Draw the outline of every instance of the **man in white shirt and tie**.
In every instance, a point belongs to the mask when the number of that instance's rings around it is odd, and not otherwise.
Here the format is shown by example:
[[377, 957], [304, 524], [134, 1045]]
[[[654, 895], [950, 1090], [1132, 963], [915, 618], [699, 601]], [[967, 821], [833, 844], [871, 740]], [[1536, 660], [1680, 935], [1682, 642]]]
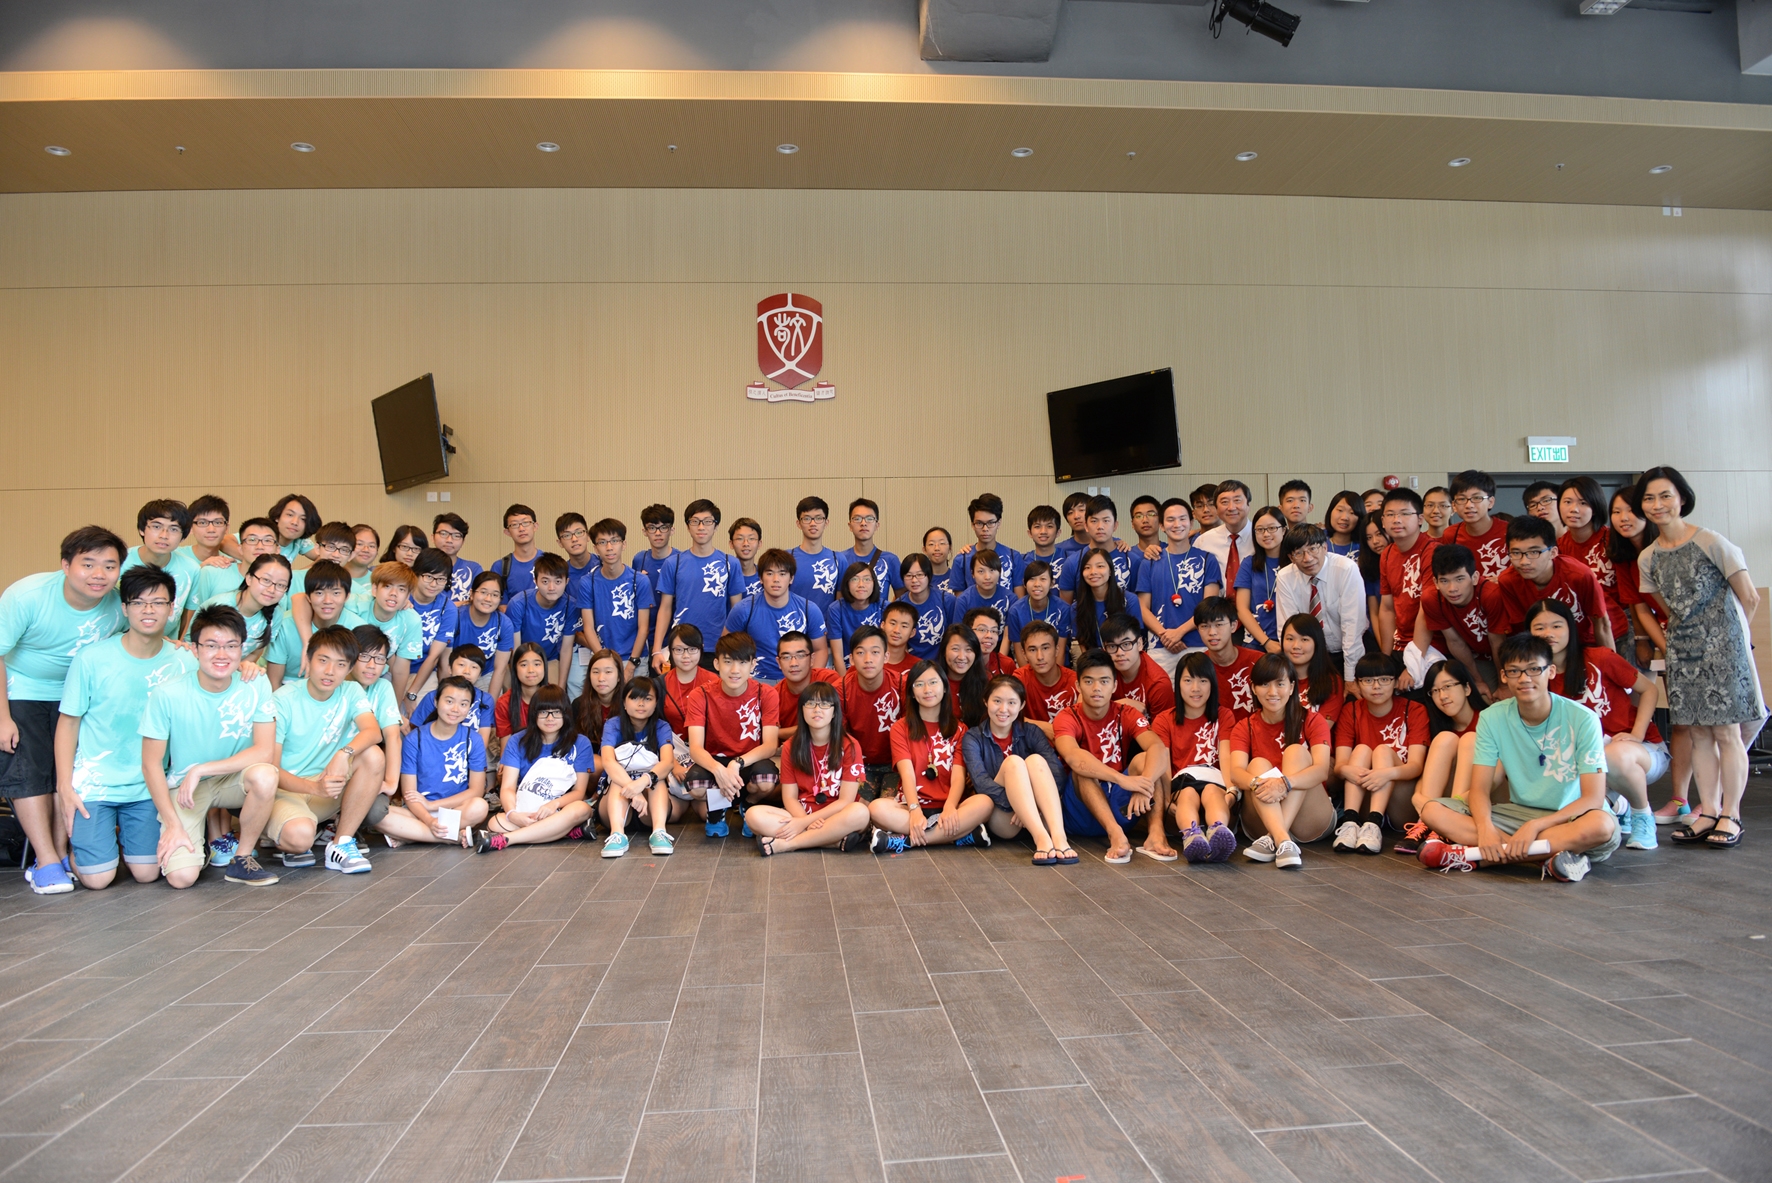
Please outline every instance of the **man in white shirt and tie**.
[[1281, 628], [1291, 616], [1303, 613], [1318, 617], [1329, 649], [1344, 665], [1344, 677], [1352, 685], [1355, 666], [1364, 652], [1363, 633], [1367, 625], [1365, 587], [1358, 565], [1354, 560], [1327, 552], [1327, 537], [1319, 525], [1307, 523], [1289, 528], [1282, 546], [1282, 553], [1290, 552], [1292, 562], [1278, 572], [1275, 584], [1275, 617]]
[[1255, 552], [1249, 516], [1251, 501], [1249, 487], [1239, 480], [1231, 479], [1218, 484], [1214, 504], [1220, 523], [1194, 539], [1195, 546], [1211, 554], [1218, 560], [1226, 589], [1234, 588], [1238, 567], [1243, 559]]

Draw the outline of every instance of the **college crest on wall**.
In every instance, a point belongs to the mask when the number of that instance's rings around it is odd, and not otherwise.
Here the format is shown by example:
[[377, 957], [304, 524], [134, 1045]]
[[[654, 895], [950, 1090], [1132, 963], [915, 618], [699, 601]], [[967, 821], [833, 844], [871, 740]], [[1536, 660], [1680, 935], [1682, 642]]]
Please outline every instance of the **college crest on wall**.
[[[818, 381], [809, 389], [800, 389], [815, 380], [822, 366], [824, 321], [821, 302], [797, 293], [782, 293], [762, 299], [757, 306], [757, 335], [758, 363], [765, 380], [748, 384], [747, 398], [772, 402], [791, 401], [813, 402], [833, 398], [836, 392], [834, 384]], [[771, 388], [770, 382], [778, 383], [780, 388]]]

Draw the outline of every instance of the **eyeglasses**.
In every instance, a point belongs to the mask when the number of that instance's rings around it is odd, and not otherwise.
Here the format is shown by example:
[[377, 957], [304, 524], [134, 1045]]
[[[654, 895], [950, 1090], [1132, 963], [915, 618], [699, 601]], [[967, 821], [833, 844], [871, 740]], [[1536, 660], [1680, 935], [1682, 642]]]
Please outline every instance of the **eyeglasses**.
[[576, 539], [588, 537], [588, 532], [585, 528], [576, 526], [562, 532], [557, 536], [563, 539]]
[[460, 541], [464, 539], [465, 535], [456, 531], [439, 529], [434, 532], [434, 538], [439, 540]]
[[1476, 506], [1487, 500], [1487, 495], [1479, 493], [1469, 493], [1453, 498], [1452, 503], [1456, 506]]
[[1132, 652], [1140, 646], [1137, 637], [1128, 637], [1116, 642], [1105, 644], [1104, 648], [1111, 653], [1121, 653]]
[[798, 520], [810, 524], [827, 522], [827, 515], [810, 513], [799, 516]]
[[705, 515], [701, 515], [694, 518], [689, 519], [686, 524], [692, 527], [712, 528], [718, 524], [712, 517]]
[[1432, 696], [1437, 697], [1442, 695], [1449, 694], [1456, 690], [1464, 690], [1463, 684], [1453, 681], [1434, 687], [1430, 692]]
[[394, 549], [396, 554], [401, 554], [409, 552], [415, 555], [420, 552], [423, 548], [416, 543], [406, 542], [397, 545]]
[[171, 601], [167, 599], [138, 599], [127, 601], [127, 604], [139, 607], [164, 609], [171, 606]]
[[1528, 509], [1539, 508], [1548, 508], [1557, 505], [1558, 501], [1557, 496], [1546, 494], [1535, 498], [1526, 503]]
[[1517, 560], [1531, 561], [1539, 559], [1549, 552], [1546, 548], [1541, 547], [1528, 550], [1509, 549], [1508, 554], [1510, 558]]
[[242, 537], [241, 542], [243, 546], [255, 546], [274, 547], [278, 541], [273, 535], [259, 533]]
[[243, 649], [243, 642], [236, 641], [227, 643], [203, 642], [198, 644], [196, 648], [207, 655], [226, 654], [239, 655]]
[[1273, 525], [1254, 526], [1253, 533], [1257, 534], [1266, 535], [1278, 534], [1283, 533], [1284, 527]]
[[673, 527], [669, 524], [665, 523], [655, 523], [642, 526], [643, 530], [648, 534], [671, 531]]
[[534, 520], [529, 518], [521, 517], [509, 520], [506, 524], [507, 529], [526, 527], [533, 527], [535, 524]]
[[372, 666], [386, 666], [389, 660], [386, 654], [378, 653], [360, 653], [358, 660], [360, 663]]
[[254, 575], [249, 577], [266, 589], [278, 594], [285, 592], [289, 589], [290, 585], [289, 581], [277, 581], [261, 576]]
[[1411, 507], [1404, 508], [1386, 508], [1382, 514], [1382, 519], [1386, 521], [1400, 520], [1412, 516], [1416, 516], [1418, 511]]
[[879, 517], [872, 515], [852, 515], [850, 520], [857, 524], [877, 524]]
[[1504, 678], [1515, 680], [1524, 677], [1537, 678], [1548, 672], [1551, 667], [1547, 665], [1534, 665], [1527, 667], [1516, 667], [1512, 666], [1505, 668], [1501, 671]]
[[219, 517], [205, 517], [192, 520], [193, 527], [225, 527], [228, 519]]
[[1362, 685], [1369, 685], [1378, 687], [1395, 684], [1397, 678], [1389, 676], [1371, 677], [1357, 678], [1356, 681]]

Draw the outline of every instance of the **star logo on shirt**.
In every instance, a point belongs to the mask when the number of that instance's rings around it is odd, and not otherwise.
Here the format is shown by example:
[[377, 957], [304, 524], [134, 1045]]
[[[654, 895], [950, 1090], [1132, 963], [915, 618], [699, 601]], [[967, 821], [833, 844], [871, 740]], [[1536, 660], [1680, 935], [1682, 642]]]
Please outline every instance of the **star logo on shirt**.
[[1547, 597], [1568, 606], [1578, 624], [1585, 623], [1586, 618], [1578, 597], [1572, 589], [1566, 586], [1559, 586]]
[[1195, 734], [1195, 744], [1190, 763], [1196, 765], [1217, 766], [1217, 743], [1219, 726], [1217, 722], [1203, 722]]
[[494, 652], [500, 633], [495, 622], [476, 636], [476, 644], [483, 652], [490, 654]]
[[888, 731], [893, 723], [899, 718], [901, 705], [899, 696], [895, 690], [887, 689], [873, 701], [877, 717], [877, 729], [882, 732]]
[[722, 561], [705, 564], [702, 568], [703, 583], [702, 594], [722, 599], [727, 595], [728, 574], [726, 564]]
[[920, 643], [931, 645], [939, 643], [941, 637], [943, 616], [937, 607], [931, 609], [919, 615], [917, 625], [917, 638]]
[[955, 739], [942, 737], [938, 732], [930, 732], [931, 751], [930, 764], [939, 770], [945, 771], [950, 770], [957, 745]]
[[1402, 565], [1402, 587], [1401, 594], [1414, 598], [1419, 598], [1421, 582], [1421, 555], [1404, 558]]
[[1251, 669], [1241, 669], [1231, 675], [1230, 684], [1232, 705], [1234, 709], [1247, 713], [1252, 713], [1254, 708], [1250, 679]]
[[441, 615], [440, 610], [432, 613], [420, 613], [421, 635], [424, 645], [427, 649], [434, 640], [440, 627]]
[[71, 658], [83, 648], [103, 638], [101, 621], [90, 620], [82, 623], [71, 647], [65, 655]]
[[1580, 700], [1581, 704], [1591, 708], [1603, 721], [1610, 712], [1610, 700], [1602, 678], [1598, 676], [1597, 671], [1590, 670]]
[[552, 645], [560, 641], [565, 627], [565, 615], [563, 611], [549, 614], [544, 618], [543, 639], [544, 644]]
[[1074, 694], [1068, 690], [1059, 690], [1045, 696], [1046, 713], [1048, 719], [1054, 718], [1068, 708], [1074, 700]]
[[467, 599], [471, 590], [471, 572], [466, 566], [458, 564], [452, 569], [450, 588], [452, 599], [459, 601]]
[[180, 666], [174, 661], [170, 661], [149, 671], [144, 678], [146, 688], [150, 691], [171, 680], [180, 673]]
[[1480, 606], [1474, 603], [1464, 613], [1463, 622], [1471, 635], [1476, 641], [1481, 642], [1487, 639], [1489, 633], [1486, 617]]
[[468, 742], [464, 739], [446, 749], [443, 754], [443, 764], [442, 781], [447, 784], [466, 785], [469, 771], [467, 762]]
[[76, 792], [83, 793], [97, 785], [95, 770], [98, 764], [113, 754], [111, 749], [89, 755], [77, 754], [71, 772], [72, 785]]
[[821, 594], [830, 594], [834, 591], [838, 573], [836, 560], [832, 558], [819, 558], [812, 565], [812, 583], [814, 591]]
[[1100, 749], [1099, 761], [1111, 768], [1117, 769], [1121, 766], [1122, 748], [1122, 732], [1118, 721], [1113, 721], [1098, 733], [1098, 742]]
[[739, 704], [735, 710], [739, 724], [739, 738], [740, 742], [761, 740], [761, 703], [760, 698], [756, 700], [749, 700]]
[[1205, 585], [1205, 565], [1203, 560], [1191, 554], [1175, 561], [1175, 577], [1178, 590], [1183, 594], [1196, 595], [1202, 591]]
[[610, 590], [610, 613], [612, 617], [625, 620], [634, 619], [636, 615], [633, 585], [616, 584]]
[[1407, 763], [1407, 747], [1406, 743], [1407, 725], [1406, 718], [1398, 718], [1381, 726], [1379, 732], [1383, 744], [1390, 746], [1399, 762]]
[[255, 705], [253, 693], [242, 685], [218, 705], [217, 714], [221, 726], [219, 738], [226, 739], [250, 738], [252, 730]]
[[1541, 754], [1543, 775], [1548, 779], [1565, 784], [1578, 780], [1574, 751], [1574, 738], [1572, 732], [1561, 726], [1552, 726], [1537, 740]]
[[777, 616], [778, 630], [778, 635], [785, 635], [790, 632], [797, 631], [805, 631], [807, 624], [807, 617], [805, 613], [791, 607]]

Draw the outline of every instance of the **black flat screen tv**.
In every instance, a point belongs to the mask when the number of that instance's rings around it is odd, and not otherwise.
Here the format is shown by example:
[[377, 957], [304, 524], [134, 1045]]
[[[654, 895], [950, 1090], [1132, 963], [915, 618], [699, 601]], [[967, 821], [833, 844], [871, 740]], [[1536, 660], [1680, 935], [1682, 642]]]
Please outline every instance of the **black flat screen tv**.
[[1180, 466], [1181, 458], [1171, 369], [1161, 369], [1052, 392], [1046, 395], [1055, 481], [1063, 483], [1111, 475]]
[[437, 406], [433, 376], [427, 373], [373, 400], [372, 406], [385, 489], [391, 493], [445, 477], [449, 471], [449, 452]]

